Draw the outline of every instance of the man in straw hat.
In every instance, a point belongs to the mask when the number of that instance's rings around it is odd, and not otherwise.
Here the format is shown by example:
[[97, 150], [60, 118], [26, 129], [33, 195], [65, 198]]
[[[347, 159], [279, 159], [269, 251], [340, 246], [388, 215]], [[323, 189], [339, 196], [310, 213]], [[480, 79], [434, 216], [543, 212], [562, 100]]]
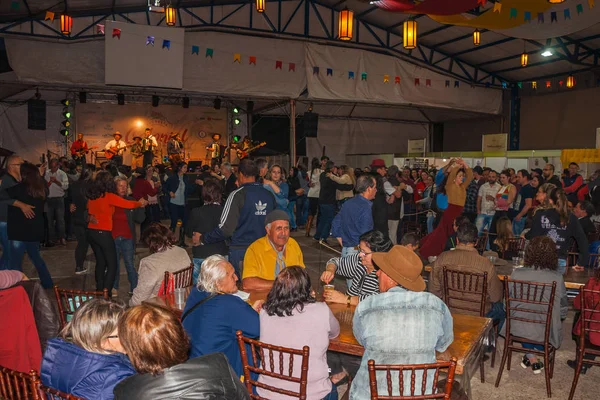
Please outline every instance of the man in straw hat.
[[[365, 349], [360, 368], [351, 386], [350, 399], [366, 399], [370, 398], [369, 377], [367, 366], [368, 360], [374, 360], [376, 364], [423, 364], [436, 362], [436, 352], [444, 352], [453, 341], [453, 319], [446, 305], [438, 297], [425, 291], [426, 285], [421, 275], [423, 267], [421, 260], [414, 252], [403, 246], [396, 245], [389, 252], [373, 253], [372, 260], [375, 267], [381, 295], [371, 296], [359, 303], [354, 314], [353, 325], [354, 336]], [[386, 374], [378, 374], [378, 387], [387, 394]], [[411, 385], [406, 383], [404, 393], [400, 393], [397, 384], [394, 388], [392, 395], [410, 396]], [[422, 393], [418, 384], [414, 395], [431, 394], [431, 385], [427, 385], [426, 393]], [[416, 382], [422, 382], [422, 373], [416, 372]], [[406, 372], [404, 382], [410, 382], [410, 372]]]
[[123, 154], [127, 147], [125, 142], [121, 140], [122, 136], [120, 132], [116, 131], [113, 135], [114, 139], [108, 142], [105, 147], [105, 151], [113, 154], [112, 161], [118, 166], [122, 165], [123, 161]]

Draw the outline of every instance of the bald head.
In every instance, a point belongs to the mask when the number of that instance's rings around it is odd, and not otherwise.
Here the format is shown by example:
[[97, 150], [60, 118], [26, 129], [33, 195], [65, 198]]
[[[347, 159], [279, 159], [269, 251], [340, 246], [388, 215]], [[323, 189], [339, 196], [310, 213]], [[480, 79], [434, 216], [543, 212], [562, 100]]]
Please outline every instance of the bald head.
[[20, 167], [23, 163], [24, 161], [20, 156], [16, 155], [11, 155], [7, 160], [7, 169], [8, 173], [18, 180], [20, 180]]

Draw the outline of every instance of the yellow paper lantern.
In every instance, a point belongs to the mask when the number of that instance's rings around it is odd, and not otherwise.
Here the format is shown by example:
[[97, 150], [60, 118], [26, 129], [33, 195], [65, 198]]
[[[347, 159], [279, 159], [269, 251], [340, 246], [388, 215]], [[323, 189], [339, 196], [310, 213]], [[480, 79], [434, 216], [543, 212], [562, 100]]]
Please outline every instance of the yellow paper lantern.
[[567, 78], [566, 83], [566, 87], [569, 88], [573, 88], [575, 85], [575, 79], [573, 75], [569, 75]]
[[173, 6], [169, 5], [168, 4], [165, 8], [165, 21], [168, 26], [174, 26], [176, 22], [176, 10]]
[[353, 11], [346, 8], [339, 12], [338, 21], [338, 37], [340, 40], [347, 41], [351, 40], [353, 36]]
[[546, 0], [549, 2], [547, 3], [554, 4], [559, 4], [564, 2], [566, 0]]
[[70, 35], [72, 30], [72, 26], [73, 22], [71, 17], [67, 15], [63, 14], [60, 18], [60, 24], [61, 32], [65, 35]]
[[403, 25], [403, 47], [406, 49], [413, 49], [417, 47], [417, 22], [414, 20], [406, 20]]
[[528, 64], [528, 55], [525, 51], [521, 56], [521, 65], [522, 67], [526, 67]]
[[473, 42], [475, 46], [476, 46], [480, 45], [481, 33], [478, 29], [475, 29], [474, 33], [473, 31]]
[[261, 13], [265, 11], [266, 5], [266, 1], [264, 0], [256, 0], [256, 8], [257, 12]]

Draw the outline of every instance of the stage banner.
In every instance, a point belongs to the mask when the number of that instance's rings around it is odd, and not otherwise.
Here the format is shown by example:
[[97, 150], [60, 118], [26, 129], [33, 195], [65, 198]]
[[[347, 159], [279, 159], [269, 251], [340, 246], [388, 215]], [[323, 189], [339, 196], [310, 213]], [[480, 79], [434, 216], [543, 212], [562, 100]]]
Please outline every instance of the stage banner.
[[[211, 136], [215, 133], [221, 134], [221, 145], [226, 146], [227, 128], [227, 115], [225, 109], [217, 110], [210, 107], [191, 106], [187, 109], [174, 105], [162, 105], [158, 107], [153, 107], [149, 104], [128, 104], [124, 106], [109, 104], [86, 103], [76, 105], [77, 132], [83, 133], [89, 146], [98, 146], [98, 150], [103, 150], [106, 144], [113, 139], [114, 131], [119, 131], [123, 136], [123, 140], [128, 144], [134, 143], [134, 136], [143, 137], [146, 126], [151, 129], [159, 144], [157, 155], [160, 159], [167, 155], [167, 143], [173, 133], [179, 133], [183, 141], [186, 157], [190, 160], [200, 160], [204, 163], [208, 162], [210, 156], [205, 148], [212, 142]], [[131, 157], [128, 150], [124, 156], [124, 165], [131, 165]], [[88, 155], [87, 162], [95, 162], [94, 155]]]
[[503, 152], [507, 151], [507, 146], [508, 134], [502, 133], [498, 134], [482, 134], [482, 152]]

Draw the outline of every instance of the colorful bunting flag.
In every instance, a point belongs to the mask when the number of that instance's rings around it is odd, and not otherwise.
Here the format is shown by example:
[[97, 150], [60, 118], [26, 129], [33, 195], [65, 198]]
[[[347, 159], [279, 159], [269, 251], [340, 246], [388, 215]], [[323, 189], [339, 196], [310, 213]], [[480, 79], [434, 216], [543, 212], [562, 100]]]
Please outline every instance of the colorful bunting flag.
[[578, 14], [581, 14], [583, 11], [583, 5], [581, 4], [577, 4], [576, 9]]
[[53, 21], [55, 16], [55, 13], [50, 11], [46, 11], [44, 21], [48, 20]]
[[505, 89], [507, 88], [507, 82], [502, 82], [502, 88]]
[[117, 37], [120, 41], [121, 32], [121, 29], [117, 28], [113, 28], [112, 37], [113, 38]]
[[367, 79], [367, 74], [366, 72], [362, 72], [361, 75], [361, 81], [366, 81]]
[[454, 87], [457, 88], [459, 87], [460, 83], [460, 82], [456, 80], [454, 83]]
[[419, 78], [415, 78], [414, 81], [414, 85], [416, 86], [420, 86], [420, 80]]
[[564, 9], [564, 17], [565, 21], [567, 19], [571, 19], [570, 10], [571, 9], [568, 8]]
[[522, 89], [522, 82], [518, 82], [517, 84], [518, 88]]
[[450, 87], [450, 80], [446, 80], [445, 83], [445, 87], [448, 88]]
[[538, 23], [544, 23], [544, 14], [540, 12], [538, 14], [537, 20], [538, 18]]
[[486, 2], [486, 0], [477, 0], [478, 5], [483, 6], [485, 6]]
[[96, 26], [97, 30], [97, 34], [105, 34], [105, 26], [101, 24], [97, 24]]
[[147, 36], [146, 45], [146, 46], [150, 45], [154, 46], [155, 42], [155, 37], [153, 36]]
[[595, 5], [595, 0], [588, 0], [588, 4], [590, 9], [592, 9]]
[[553, 22], [557, 22], [557, 13], [555, 12], [551, 12], [551, 23]]
[[349, 71], [348, 74], [348, 79], [354, 79], [355, 77], [355, 75], [353, 71]]
[[562, 87], [564, 82], [562, 81], [564, 80], [560, 80], [559, 82], [559, 86]]
[[511, 8], [510, 11], [509, 15], [509, 19], [517, 18], [517, 9], [515, 8]]
[[531, 12], [529, 11], [525, 11], [524, 14], [524, 21], [527, 22], [531, 22]]
[[17, 1], [12, 1], [11, 4], [10, 9], [13, 10], [18, 11], [20, 8], [20, 3]]
[[532, 81], [531, 84], [532, 89], [537, 89], [537, 83], [536, 81]]
[[315, 67], [317, 66], [313, 67], [313, 75], [318, 75], [319, 73], [319, 67]]
[[399, 76], [396, 76], [395, 79], [395, 84], [400, 84], [401, 82], [401, 80]]
[[486, 82], [485, 85], [486, 88], [490, 88], [491, 85], [490, 82]]
[[199, 46], [193, 45], [192, 46], [192, 52], [191, 50], [192, 54], [200, 55], [199, 54]]
[[276, 69], [280, 69], [281, 71], [282, 67], [282, 61], [276, 61], [276, 65], [275, 67]]
[[289, 63], [289, 67], [288, 72], [290, 71], [294, 71], [295, 73], [295, 63]]
[[236, 62], [241, 64], [241, 54], [239, 53], [234, 53], [234, 57], [233, 61], [234, 63]]
[[430, 87], [431, 85], [431, 79], [426, 79], [426, 87]]
[[551, 88], [551, 81], [546, 81], [546, 88]]
[[326, 73], [327, 76], [332, 76], [333, 72], [333, 69], [331, 68], [327, 68]]
[[256, 65], [256, 56], [249, 56], [249, 65]]
[[163, 40], [162, 47], [162, 49], [167, 48], [169, 51], [171, 42], [170, 40]]
[[389, 75], [385, 74], [387, 75], [384, 75], [383, 79], [384, 83], [389, 83]]
[[500, 2], [496, 2], [495, 4], [494, 2], [493, 12], [496, 13], [501, 13], [502, 8], [502, 4]]
[[213, 50], [212, 48], [208, 48], [206, 49], [205, 58], [211, 57], [209, 58], [213, 58]]

